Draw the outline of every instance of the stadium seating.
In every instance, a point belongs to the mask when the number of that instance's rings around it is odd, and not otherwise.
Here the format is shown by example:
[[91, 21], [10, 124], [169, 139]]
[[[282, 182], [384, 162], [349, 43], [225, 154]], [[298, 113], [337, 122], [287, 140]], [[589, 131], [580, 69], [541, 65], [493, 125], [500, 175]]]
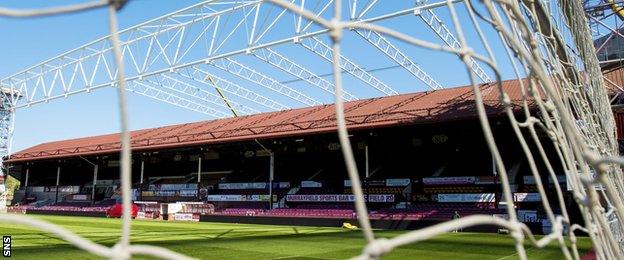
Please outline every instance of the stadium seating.
[[61, 206], [78, 207], [87, 207], [91, 205], [91, 202], [71, 202], [68, 201], [64, 202], [60, 202], [53, 204], [56, 206]]
[[54, 206], [49, 206], [37, 207], [29, 209], [31, 211], [64, 211], [83, 212], [106, 212], [106, 210], [110, 207], [88, 207], [66, 206], [62, 206], [52, 205]]

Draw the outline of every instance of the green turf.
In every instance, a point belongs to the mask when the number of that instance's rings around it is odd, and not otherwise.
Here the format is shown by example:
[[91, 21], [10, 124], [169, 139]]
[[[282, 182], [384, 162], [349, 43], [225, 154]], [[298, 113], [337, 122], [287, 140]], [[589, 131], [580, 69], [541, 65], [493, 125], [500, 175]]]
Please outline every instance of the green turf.
[[[345, 259], [359, 254], [364, 243], [360, 232], [334, 228], [259, 225], [241, 224], [173, 222], [134, 220], [132, 227], [132, 242], [162, 246], [200, 259]], [[399, 248], [387, 255], [386, 259], [403, 259], [407, 258], [428, 259], [516, 259], [515, 252], [511, 239], [507, 235], [467, 233], [450, 233], [422, 242]], [[91, 259], [96, 257], [75, 248], [52, 235], [25, 226], [0, 224], [0, 235], [11, 235], [13, 240], [12, 249], [13, 259]], [[37, 217], [62, 226], [98, 243], [110, 246], [116, 242], [120, 229], [120, 220], [114, 219], [79, 217], [39, 216]], [[559, 259], [563, 256], [554, 244], [544, 249], [527, 248], [530, 259]], [[378, 237], [393, 237], [406, 231], [389, 231], [379, 230], [375, 232]], [[587, 238], [579, 238], [579, 247], [583, 251], [587, 251], [591, 244]]]

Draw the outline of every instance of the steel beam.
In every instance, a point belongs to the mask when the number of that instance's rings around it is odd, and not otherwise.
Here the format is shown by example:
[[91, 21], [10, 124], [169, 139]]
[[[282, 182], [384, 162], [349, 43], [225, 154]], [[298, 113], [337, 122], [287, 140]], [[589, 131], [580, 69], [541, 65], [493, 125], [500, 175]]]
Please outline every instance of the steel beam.
[[[340, 66], [344, 71], [386, 95], [395, 95], [399, 93], [388, 86], [383, 82], [370, 73], [363, 69], [358, 65], [342, 55], [340, 57]], [[329, 46], [317, 38], [316, 37], [304, 38], [299, 42], [304, 48], [316, 54], [330, 63], [334, 61], [332, 59], [333, 51]]]
[[[323, 78], [318, 76], [308, 69], [292, 61], [283, 55], [276, 52], [269, 48], [253, 51], [252, 55], [265, 62], [272, 65], [277, 68], [310, 84], [317, 87], [334, 96], [334, 91], [335, 87], [334, 84]], [[343, 91], [343, 98], [348, 101], [356, 100], [358, 98], [347, 91]]]
[[226, 58], [212, 61], [209, 64], [239, 77], [245, 80], [252, 82], [279, 94], [305, 105], [311, 106], [320, 105], [323, 103], [287, 86], [268, 76], [262, 74], [232, 59]]
[[289, 109], [289, 107], [278, 102], [270, 99], [246, 88], [242, 87], [237, 84], [224, 79], [199, 68], [195, 67], [191, 67], [190, 69], [178, 71], [178, 75], [180, 75], [184, 77], [195, 81], [202, 84], [209, 84], [204, 80], [209, 76], [213, 78], [217, 83], [221, 89], [232, 94], [272, 110], [282, 110]]
[[[204, 89], [180, 80], [173, 77], [171, 75], [163, 74], [157, 80], [158, 84], [163, 87], [179, 93], [190, 99], [198, 99], [202, 102], [209, 103], [213, 105], [219, 106], [225, 109], [230, 109], [222, 102], [222, 98], [217, 95], [210, 92]], [[239, 113], [247, 115], [252, 114], [259, 113], [259, 111], [255, 109], [246, 106], [234, 101], [229, 100], [236, 108]]]
[[[460, 42], [455, 38], [454, 34], [450, 31], [442, 20], [437, 16], [433, 10], [429, 9], [425, 10], [418, 10], [416, 13], [423, 21], [426, 25], [431, 28], [438, 37], [448, 46], [452, 48], [458, 49], [462, 48]], [[472, 58], [470, 58], [471, 65], [469, 64], [472, 71], [485, 83], [492, 82], [492, 80], [476, 61]]]
[[436, 81], [418, 65], [414, 62], [399, 49], [379, 33], [369, 30], [362, 30], [356, 29], [354, 32], [360, 36], [383, 53], [424, 83], [430, 88], [434, 90], [443, 88], [437, 81]]
[[179, 95], [169, 92], [163, 90], [159, 88], [157, 84], [154, 84], [150, 82], [138, 81], [130, 82], [128, 84], [127, 90], [134, 93], [152, 98], [160, 101], [166, 103], [200, 113], [208, 115], [214, 118], [223, 118], [229, 116], [226, 113], [184, 98]]

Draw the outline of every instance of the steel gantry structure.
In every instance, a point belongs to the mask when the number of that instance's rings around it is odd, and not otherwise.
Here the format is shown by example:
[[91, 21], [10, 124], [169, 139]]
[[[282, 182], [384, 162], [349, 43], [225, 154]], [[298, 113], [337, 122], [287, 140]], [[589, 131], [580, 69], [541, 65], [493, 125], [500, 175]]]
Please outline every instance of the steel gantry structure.
[[[119, 33], [128, 91], [206, 115], [211, 118], [229, 117], [234, 110], [243, 115], [330, 103], [334, 92], [334, 85], [327, 75], [333, 52], [325, 38], [330, 31], [301, 16], [261, 0], [216, 1], [208, 0], [123, 30]], [[2, 91], [0, 113], [0, 155], [3, 159], [9, 152], [15, 110], [104, 88], [115, 88], [118, 74], [114, 66], [113, 49], [109, 35], [66, 52], [0, 80]], [[447, 1], [408, 3], [409, 1], [394, 2], [391, 8], [376, 0], [365, 1], [352, 0], [343, 2], [352, 20], [373, 23], [382, 23], [396, 19], [408, 18], [419, 24], [443, 45], [458, 49], [462, 47], [450, 29], [436, 13], [436, 9], [444, 7]], [[418, 57], [405, 50], [394, 40], [372, 31], [355, 29], [351, 31], [358, 44], [378, 53], [373, 64], [385, 62], [433, 90], [443, 88], [435, 76], [418, 63]], [[342, 97], [346, 100], [356, 100], [364, 90], [375, 95], [394, 95], [404, 92], [372, 72], [376, 69], [359, 63], [357, 58], [343, 53], [340, 57], [340, 67], [358, 87], [345, 90]], [[289, 0], [294, 4], [312, 12], [317, 16], [326, 17], [331, 15], [333, 1], [309, 0]], [[490, 76], [472, 59], [471, 70], [484, 82], [491, 82]], [[304, 85], [298, 87], [288, 84], [287, 79]], [[293, 50], [288, 52], [281, 49], [290, 45]]]
[[615, 65], [620, 66], [624, 63], [624, 1], [620, 0], [584, 0], [585, 10], [595, 41], [595, 48], [602, 67]]

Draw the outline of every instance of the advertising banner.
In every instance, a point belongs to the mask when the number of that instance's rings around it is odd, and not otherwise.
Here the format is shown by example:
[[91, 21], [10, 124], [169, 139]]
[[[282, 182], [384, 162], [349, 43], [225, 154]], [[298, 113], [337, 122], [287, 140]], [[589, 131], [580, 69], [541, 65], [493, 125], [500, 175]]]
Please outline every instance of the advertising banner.
[[522, 222], [537, 222], [541, 221], [537, 218], [537, 211], [533, 210], [518, 210], [517, 213], [518, 215], [518, 219]]
[[[78, 193], [80, 189], [80, 186], [58, 186], [59, 192], [70, 193]], [[55, 186], [48, 186], [44, 188], [44, 192], [56, 192], [57, 187]]]
[[198, 214], [188, 213], [177, 213], [174, 215], [174, 219], [178, 221], [199, 221], [199, 216]]
[[139, 211], [136, 218], [139, 219], [155, 219], [159, 217], [160, 216], [159, 212], [149, 212]]
[[88, 196], [83, 194], [74, 194], [76, 195], [72, 195], [72, 200], [80, 201], [84, 201], [88, 200]]
[[426, 185], [437, 185], [456, 184], [471, 184], [475, 183], [476, 179], [477, 178], [472, 176], [469, 176], [465, 177], [437, 177], [423, 178], [423, 183]]
[[[362, 186], [373, 187], [380, 187], [387, 186], [387, 180], [369, 180], [364, 183], [362, 183]], [[351, 187], [351, 181], [349, 180], [344, 180], [344, 187]], [[406, 186], [405, 184], [404, 186]]]
[[263, 189], [267, 188], [267, 183], [263, 182], [255, 182], [251, 183], [219, 183], [218, 186], [219, 189]]
[[268, 195], [207, 195], [206, 198], [207, 201], [214, 201], [212, 202], [221, 201], [251, 201], [255, 202], [260, 201], [269, 201], [270, 196]]
[[540, 197], [539, 193], [515, 193], [513, 194], [514, 198], [514, 201], [517, 202], [536, 202], [541, 201], [541, 197]]
[[197, 195], [197, 191], [196, 189], [194, 190], [181, 190], [178, 192], [179, 196], [188, 197], [193, 197]]
[[276, 182], [278, 183], [273, 183], [273, 187], [276, 188], [290, 188], [290, 182]]
[[149, 185], [149, 190], [155, 190], [153, 191], [162, 190], [182, 190], [197, 189], [197, 183], [189, 183], [185, 184], [153, 184]]
[[403, 187], [407, 186], [411, 183], [409, 178], [402, 178], [398, 179], [386, 179], [386, 186], [391, 187]]
[[[322, 195], [287, 195], [286, 200], [292, 202], [354, 202], [354, 195], [346, 194], [338, 194], [334, 195], [328, 194]], [[394, 202], [395, 198], [393, 194], [378, 194], [376, 195], [367, 195], [367, 202]]]
[[495, 197], [494, 193], [468, 193], [466, 194], [438, 194], [438, 202], [493, 202], [495, 201]]
[[301, 181], [301, 187], [303, 188], [307, 188], [322, 187], [322, 184], [320, 182], [310, 181]]

